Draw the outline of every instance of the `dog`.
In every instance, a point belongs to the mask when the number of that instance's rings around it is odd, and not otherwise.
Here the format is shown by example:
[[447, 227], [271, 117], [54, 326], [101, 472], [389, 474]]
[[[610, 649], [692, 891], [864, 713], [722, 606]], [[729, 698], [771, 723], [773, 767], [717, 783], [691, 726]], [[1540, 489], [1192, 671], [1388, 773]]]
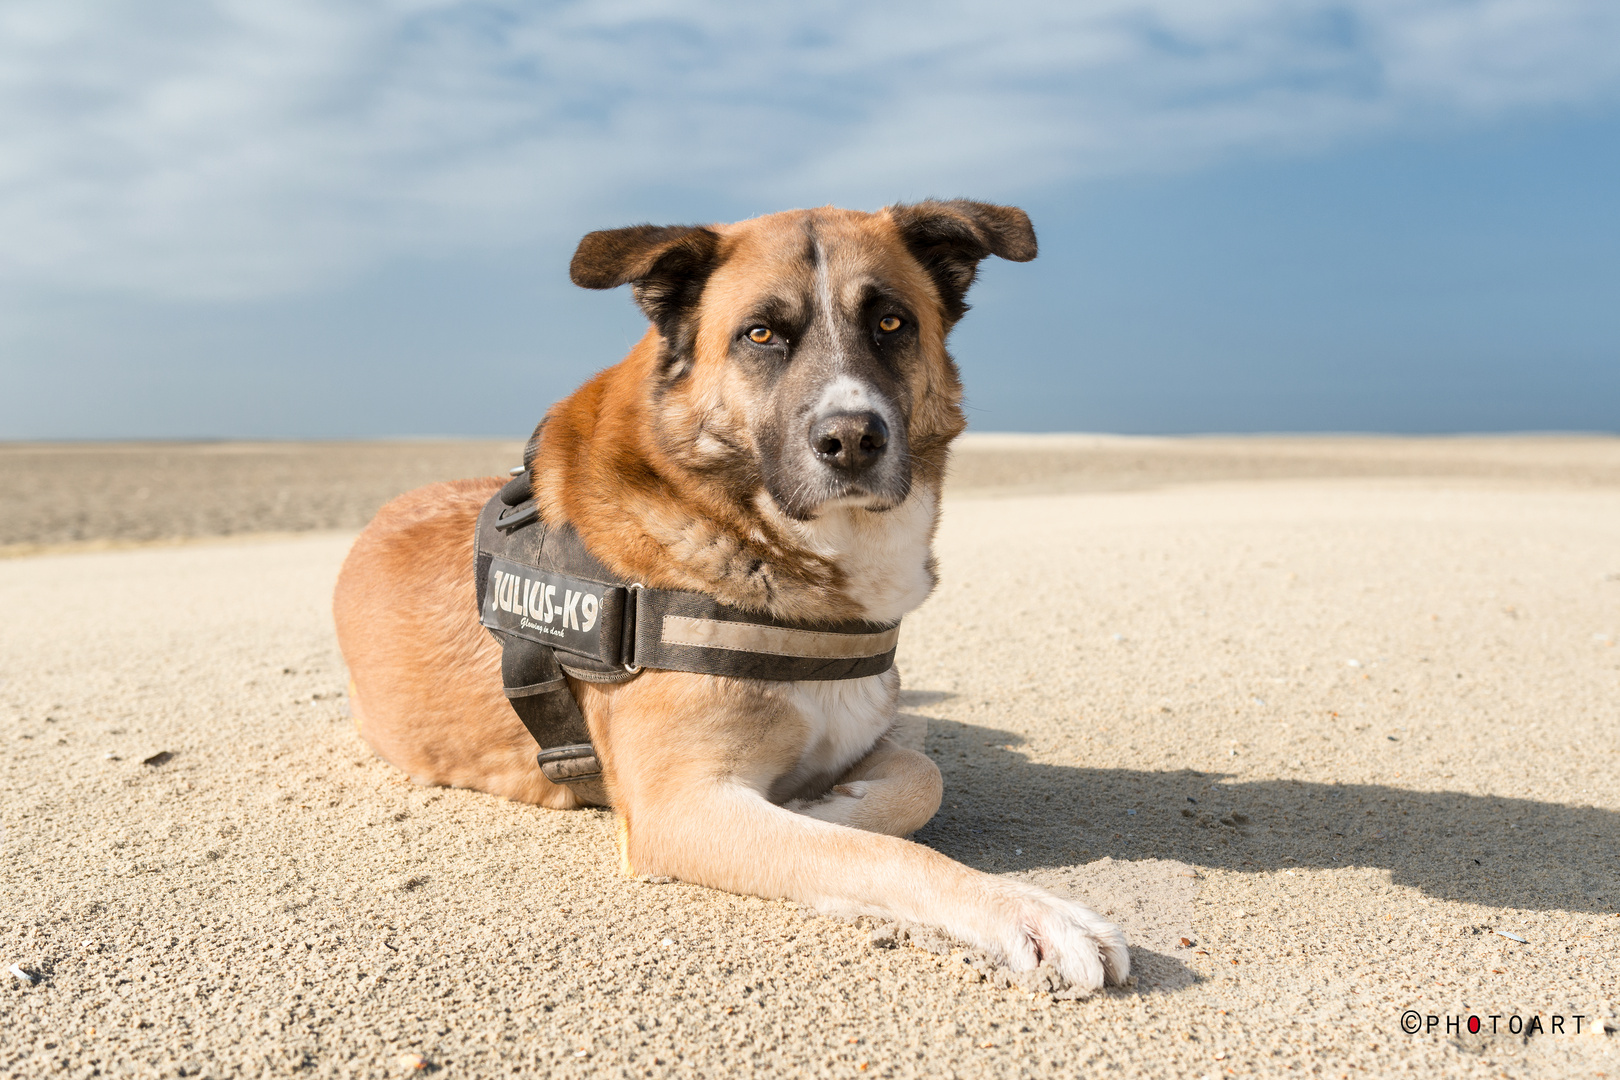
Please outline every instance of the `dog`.
[[[693, 592], [783, 621], [896, 623], [935, 588], [934, 537], [950, 443], [965, 428], [959, 372], [945, 345], [984, 257], [1027, 262], [1038, 253], [1033, 225], [1019, 208], [956, 200], [897, 204], [871, 214], [829, 207], [780, 213], [728, 225], [620, 228], [586, 234], [571, 261], [571, 281], [590, 290], [628, 285], [651, 326], [627, 356], [549, 410], [530, 445], [532, 495], [545, 522], [569, 522], [592, 554], [626, 582]], [[1123, 932], [1086, 907], [1038, 888], [975, 871], [906, 838], [935, 815], [942, 797], [941, 773], [929, 758], [889, 737], [898, 717], [899, 673], [830, 680], [774, 681], [649, 668], [616, 684], [568, 678], [602, 768], [597, 788], [552, 784], [536, 766], [536, 742], [502, 693], [501, 648], [480, 624], [474, 549], [474, 521], [504, 481], [490, 477], [432, 485], [393, 499], [354, 542], [333, 597], [338, 640], [351, 674], [351, 708], [361, 735], [383, 757], [422, 784], [471, 788], [559, 810], [600, 802], [616, 812], [622, 871], [936, 927], [1020, 972], [1047, 964], [1077, 989], [1124, 982], [1131, 966]]]

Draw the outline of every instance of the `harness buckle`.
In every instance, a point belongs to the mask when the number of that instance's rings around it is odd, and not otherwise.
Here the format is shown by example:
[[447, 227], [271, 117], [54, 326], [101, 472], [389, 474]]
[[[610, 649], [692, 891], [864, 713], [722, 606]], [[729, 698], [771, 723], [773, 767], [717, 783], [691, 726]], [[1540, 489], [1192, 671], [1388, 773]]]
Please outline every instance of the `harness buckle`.
[[540, 514], [540, 509], [537, 501], [530, 500], [524, 505], [503, 509], [494, 522], [495, 528], [503, 532], [508, 532], [538, 518]]
[[646, 587], [640, 581], [628, 585], [625, 609], [625, 625], [626, 629], [624, 653], [628, 658], [622, 663], [623, 669], [633, 675], [643, 670], [641, 666], [633, 663], [637, 628], [638, 595]]

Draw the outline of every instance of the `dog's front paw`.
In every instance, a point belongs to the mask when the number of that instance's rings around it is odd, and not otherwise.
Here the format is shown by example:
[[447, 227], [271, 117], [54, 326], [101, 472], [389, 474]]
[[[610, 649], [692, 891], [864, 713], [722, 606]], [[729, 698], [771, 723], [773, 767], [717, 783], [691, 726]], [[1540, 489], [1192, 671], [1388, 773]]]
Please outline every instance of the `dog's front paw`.
[[1081, 904], [1033, 888], [1017, 896], [1009, 906], [1009, 918], [998, 936], [1002, 962], [1015, 971], [1029, 971], [1046, 964], [1057, 971], [1074, 989], [1090, 991], [1107, 984], [1120, 985], [1129, 977], [1130, 961], [1126, 939], [1121, 929]]

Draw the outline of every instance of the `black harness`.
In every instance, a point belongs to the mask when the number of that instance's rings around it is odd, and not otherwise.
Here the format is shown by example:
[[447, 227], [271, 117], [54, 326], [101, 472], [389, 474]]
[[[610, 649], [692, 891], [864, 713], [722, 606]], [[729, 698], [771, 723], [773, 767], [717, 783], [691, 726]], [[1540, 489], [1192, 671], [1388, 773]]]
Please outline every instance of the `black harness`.
[[526, 468], [485, 504], [476, 524], [476, 584], [480, 621], [502, 645], [502, 679], [512, 707], [541, 748], [536, 761], [547, 779], [558, 784], [595, 784], [603, 772], [577, 701], [564, 675], [588, 682], [623, 682], [647, 668], [776, 681], [855, 679], [882, 673], [893, 665], [900, 623], [795, 623], [721, 604], [703, 593], [648, 588], [619, 580], [587, 548], [570, 524], [550, 525], [541, 518]]

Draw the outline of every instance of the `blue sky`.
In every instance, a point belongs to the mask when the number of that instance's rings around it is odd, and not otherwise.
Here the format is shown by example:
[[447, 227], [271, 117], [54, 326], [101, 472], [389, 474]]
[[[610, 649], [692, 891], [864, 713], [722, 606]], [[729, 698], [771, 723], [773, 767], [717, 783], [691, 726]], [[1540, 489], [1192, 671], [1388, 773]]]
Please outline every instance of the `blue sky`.
[[627, 295], [586, 293], [566, 283], [566, 261], [583, 231], [635, 222], [732, 220], [785, 207], [963, 195], [1025, 206], [1037, 224], [1043, 255], [1030, 265], [989, 264], [955, 342], [977, 429], [1151, 432], [1342, 430], [1429, 431], [1620, 428], [1620, 8], [1606, 0], [1385, 0], [1325, 4], [1255, 0], [998, 4], [402, 3], [268, 2], [70, 5], [12, 0], [0, 14], [0, 438], [522, 435], [550, 402], [620, 356], [641, 328]]

